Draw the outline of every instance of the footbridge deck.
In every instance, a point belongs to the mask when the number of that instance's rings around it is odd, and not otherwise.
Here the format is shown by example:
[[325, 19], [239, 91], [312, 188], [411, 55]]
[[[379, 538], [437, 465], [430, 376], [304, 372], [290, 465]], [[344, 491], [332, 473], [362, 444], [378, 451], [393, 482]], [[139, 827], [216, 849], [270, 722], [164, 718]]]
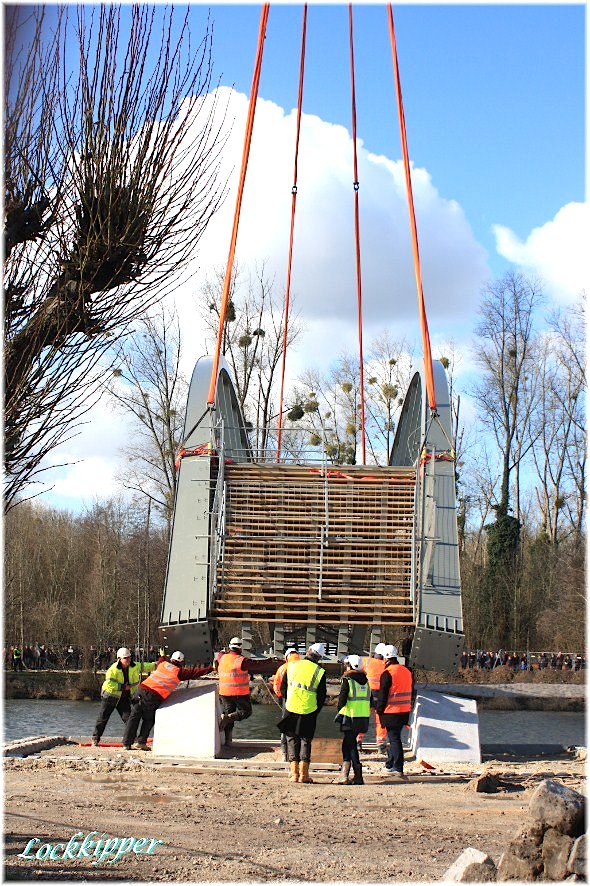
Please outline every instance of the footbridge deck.
[[255, 461], [228, 365], [220, 361], [214, 409], [205, 406], [212, 363], [204, 357], [196, 365], [189, 390], [160, 629], [165, 646], [181, 649], [191, 660], [210, 661], [215, 646], [233, 633], [241, 633], [245, 653], [268, 643], [279, 656], [287, 643], [309, 644], [320, 638], [336, 645], [338, 655], [372, 651], [377, 642], [411, 641], [410, 661], [417, 666], [452, 671], [457, 665], [463, 639], [455, 490], [455, 470], [448, 388], [443, 366], [434, 364], [438, 411], [433, 416], [426, 406], [422, 371], [416, 371], [404, 401], [388, 466], [328, 465], [324, 452], [323, 461], [274, 463]]
[[415, 471], [412, 467], [350, 467], [324, 470], [303, 465], [269, 465], [249, 463], [225, 466], [225, 534], [217, 565], [217, 586], [209, 616], [216, 619], [285, 624], [287, 629], [310, 622], [369, 626], [376, 622], [385, 625], [409, 626], [415, 624], [412, 587], [414, 543]]

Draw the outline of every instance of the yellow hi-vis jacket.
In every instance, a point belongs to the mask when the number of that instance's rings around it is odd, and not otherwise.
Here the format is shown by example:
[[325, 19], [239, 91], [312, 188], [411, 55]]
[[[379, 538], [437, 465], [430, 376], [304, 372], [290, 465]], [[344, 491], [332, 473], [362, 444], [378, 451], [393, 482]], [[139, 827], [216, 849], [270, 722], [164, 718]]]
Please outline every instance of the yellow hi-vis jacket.
[[298, 661], [287, 663], [287, 687], [286, 710], [291, 713], [302, 714], [308, 714], [317, 710], [317, 688], [325, 672], [318, 664], [307, 659], [302, 659]]
[[370, 702], [371, 688], [369, 683], [362, 685], [350, 678], [345, 678], [348, 683], [348, 696], [346, 704], [337, 712], [350, 720], [357, 720], [363, 718], [368, 718], [370, 714]]
[[[109, 695], [116, 698], [120, 698], [124, 684], [124, 677], [122, 669], [117, 661], [110, 666], [106, 672], [104, 681], [101, 688], [101, 696]], [[128, 682], [130, 694], [132, 697], [139, 687], [141, 675], [151, 673], [156, 667], [156, 663], [150, 662], [146, 662], [142, 665], [138, 662], [132, 661], [129, 666], [128, 675]]]

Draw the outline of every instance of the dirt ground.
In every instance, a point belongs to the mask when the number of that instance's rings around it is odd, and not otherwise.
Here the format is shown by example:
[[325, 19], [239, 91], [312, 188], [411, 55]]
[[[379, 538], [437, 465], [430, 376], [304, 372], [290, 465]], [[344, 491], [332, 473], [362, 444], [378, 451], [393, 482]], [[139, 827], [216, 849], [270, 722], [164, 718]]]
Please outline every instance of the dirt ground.
[[[265, 747], [226, 751], [228, 759], [207, 764], [175, 764], [153, 760], [149, 753], [63, 745], [34, 757], [5, 759], [5, 880], [39, 879], [80, 880], [262, 882], [292, 880], [318, 882], [437, 881], [465, 847], [472, 846], [489, 853], [496, 861], [525, 818], [531, 791], [542, 778], [553, 777], [578, 790], [585, 790], [585, 764], [569, 758], [515, 763], [492, 761], [480, 766], [454, 764], [427, 772], [417, 761], [407, 764], [408, 783], [391, 783], [384, 772], [382, 754], [364, 753], [366, 783], [364, 787], [335, 785], [336, 769], [316, 767], [314, 785], [290, 784], [277, 748]], [[77, 832], [88, 833], [94, 831], [118, 837], [149, 837], [164, 841], [150, 854], [127, 854], [114, 864], [91, 865], [91, 858], [66, 862], [17, 858], [33, 836], [45, 843], [65, 843]], [[511, 788], [494, 794], [475, 793], [467, 783], [485, 768], [503, 777]]]

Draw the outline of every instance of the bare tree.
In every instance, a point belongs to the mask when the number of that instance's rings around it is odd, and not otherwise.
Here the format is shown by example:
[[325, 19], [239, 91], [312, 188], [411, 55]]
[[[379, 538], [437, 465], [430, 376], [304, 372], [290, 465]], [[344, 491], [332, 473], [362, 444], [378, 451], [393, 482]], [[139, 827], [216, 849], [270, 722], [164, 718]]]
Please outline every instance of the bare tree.
[[[277, 419], [279, 374], [283, 351], [283, 305], [274, 292], [274, 280], [269, 279], [263, 264], [247, 274], [236, 265], [233, 271], [230, 292], [230, 305], [222, 338], [222, 352], [232, 368], [239, 401], [251, 429], [256, 457], [262, 460], [275, 437], [273, 420]], [[202, 316], [209, 333], [215, 338], [218, 328], [220, 295], [225, 271], [218, 269], [212, 278], [207, 280], [202, 290], [203, 300]], [[291, 310], [286, 347], [292, 347], [302, 332], [302, 325], [296, 313]]]
[[365, 400], [366, 410], [366, 431], [367, 447], [375, 464], [388, 464], [396, 428], [396, 421], [399, 415], [410, 380], [410, 373], [413, 361], [413, 352], [404, 340], [394, 340], [387, 331], [374, 338], [370, 346], [365, 374], [366, 384]]
[[550, 332], [545, 336], [535, 368], [541, 395], [536, 417], [538, 442], [533, 448], [533, 458], [539, 481], [536, 493], [542, 517], [543, 530], [552, 544], [558, 543], [561, 532], [569, 530], [580, 536], [583, 524], [585, 492], [586, 434], [584, 402], [586, 390], [585, 355], [585, 336], [583, 303], [571, 309], [555, 313], [550, 319]]
[[180, 370], [181, 353], [179, 320], [176, 310], [159, 305], [151, 314], [140, 321], [133, 333], [126, 337], [117, 350], [117, 365], [106, 387], [110, 395], [119, 405], [124, 412], [133, 417], [133, 436], [125, 450], [127, 458], [127, 468], [122, 478], [125, 487], [147, 497], [170, 527], [177, 484], [175, 460], [182, 438], [185, 406], [188, 384]]
[[537, 284], [519, 274], [510, 273], [486, 287], [480, 311], [481, 318], [476, 331], [479, 338], [477, 360], [482, 370], [481, 382], [476, 386], [475, 394], [482, 408], [482, 422], [492, 431], [501, 455], [502, 464], [499, 502], [497, 506], [497, 516], [506, 516], [510, 508], [510, 483], [512, 472], [518, 473], [520, 463], [531, 445], [530, 434], [528, 444], [524, 445], [532, 411], [535, 395], [532, 385], [534, 354], [534, 314], [543, 297]]
[[[209, 27], [197, 48], [191, 44], [187, 14], [180, 24], [166, 7], [75, 6], [71, 7], [20, 7], [7, 17], [7, 60], [5, 71], [5, 423], [6, 502], [9, 508], [44, 469], [44, 457], [74, 433], [99, 390], [99, 379], [113, 342], [136, 317], [178, 283], [179, 275], [225, 193], [219, 178], [219, 154], [224, 142], [215, 119], [216, 99], [204, 100], [211, 87], [211, 32]], [[69, 70], [72, 58], [78, 59], [78, 70]], [[56, 23], [48, 25], [51, 10]]]

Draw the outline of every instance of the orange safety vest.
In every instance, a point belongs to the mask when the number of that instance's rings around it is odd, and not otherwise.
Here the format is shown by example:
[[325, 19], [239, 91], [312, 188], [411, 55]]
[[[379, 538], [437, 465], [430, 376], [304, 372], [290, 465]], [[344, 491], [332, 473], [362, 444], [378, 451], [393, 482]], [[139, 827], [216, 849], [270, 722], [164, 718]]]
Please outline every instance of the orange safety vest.
[[219, 660], [218, 666], [219, 684], [219, 694], [222, 696], [246, 696], [250, 694], [249, 683], [249, 673], [240, 669], [241, 665], [244, 660], [244, 656], [238, 655], [230, 652], [223, 655]]
[[141, 685], [147, 687], [165, 699], [178, 687], [181, 681], [178, 676], [180, 668], [172, 663], [165, 661], [158, 664], [154, 672], [148, 676]]
[[389, 692], [388, 701], [384, 713], [397, 713], [408, 712], [411, 710], [412, 686], [412, 674], [405, 666], [398, 664], [392, 664], [385, 669], [390, 673], [392, 681]]
[[289, 662], [300, 660], [300, 657], [298, 653], [291, 653], [288, 660], [281, 664], [277, 670], [273, 679], [273, 690], [278, 698], [282, 696], [280, 691], [283, 678]]
[[380, 679], [381, 675], [385, 669], [385, 664], [384, 660], [371, 657], [361, 659], [362, 661], [363, 669], [367, 675], [371, 691], [378, 691], [380, 686]]

